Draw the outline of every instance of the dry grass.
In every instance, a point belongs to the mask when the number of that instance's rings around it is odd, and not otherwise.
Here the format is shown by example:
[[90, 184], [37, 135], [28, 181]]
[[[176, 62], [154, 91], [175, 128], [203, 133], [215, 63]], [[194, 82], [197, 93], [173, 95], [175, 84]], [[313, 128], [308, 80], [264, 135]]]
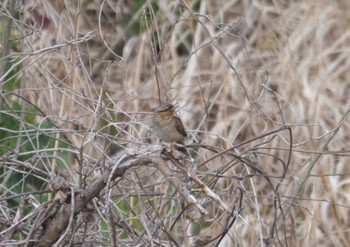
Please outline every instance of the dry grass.
[[[27, 176], [22, 176], [18, 182], [9, 181], [15, 173], [36, 176], [41, 182], [41, 190], [48, 189], [48, 181], [59, 172], [69, 183], [64, 192], [79, 193], [103, 176], [105, 169], [115, 169], [127, 159], [133, 159], [122, 178], [110, 176], [106, 188], [87, 205], [88, 210], [72, 218], [58, 244], [83, 242], [85, 246], [223, 246], [346, 246], [350, 241], [349, 149], [350, 75], [350, 31], [350, 4], [346, 1], [282, 1], [158, 1], [160, 5], [150, 1], [136, 8], [134, 1], [76, 1], [81, 5], [53, 1], [26, 1], [24, 6], [13, 6], [24, 14], [18, 19], [12, 16], [12, 43], [16, 45], [8, 54], [3, 52], [3, 61], [21, 64], [5, 71], [6, 77], [1, 74], [3, 103], [11, 108], [14, 101], [24, 106], [21, 111], [5, 109], [1, 112], [21, 122], [14, 137], [15, 147], [2, 155], [0, 209], [3, 213], [0, 240], [5, 243], [25, 244], [37, 229], [18, 225], [39, 219], [34, 210], [47, 209], [46, 199], [41, 201], [25, 193], [27, 188], [15, 193], [15, 188], [28, 185]], [[190, 136], [187, 146], [195, 151], [195, 162], [173, 160], [173, 156], [160, 155], [157, 139], [148, 126], [152, 111], [161, 100], [179, 104], [179, 111]], [[36, 141], [42, 133], [55, 139], [51, 145], [39, 146]], [[33, 105], [37, 108], [35, 119], [28, 122], [25, 117]], [[18, 198], [23, 208], [11, 208], [9, 199]], [[2, 17], [6, 18], [11, 11], [9, 3], [3, 3]], [[32, 150], [20, 154], [21, 147], [30, 143]], [[123, 149], [111, 158], [108, 154], [112, 148]], [[197, 202], [188, 208], [190, 198], [187, 188]], [[201, 205], [210, 214], [203, 216], [198, 212]], [[43, 15], [48, 17], [49, 25], [41, 22]], [[50, 128], [39, 129], [49, 119]], [[222, 211], [222, 205], [228, 205], [229, 212]], [[149, 156], [162, 159], [144, 161]], [[16, 78], [19, 86], [10, 86]], [[240, 190], [244, 195], [240, 205]], [[141, 156], [143, 161], [132, 162]], [[165, 167], [162, 160], [170, 160]], [[0, 131], [10, 131], [2, 126]], [[216, 194], [223, 202], [215, 200]], [[186, 169], [177, 166], [180, 162]], [[177, 180], [168, 179], [175, 175]]]

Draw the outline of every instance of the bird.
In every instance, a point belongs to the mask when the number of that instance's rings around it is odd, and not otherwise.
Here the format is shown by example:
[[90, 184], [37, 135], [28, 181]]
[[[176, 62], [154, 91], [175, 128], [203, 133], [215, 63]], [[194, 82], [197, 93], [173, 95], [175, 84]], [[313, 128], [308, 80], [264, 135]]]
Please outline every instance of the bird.
[[154, 110], [151, 126], [157, 135], [162, 141], [170, 143], [175, 142], [183, 145], [187, 137], [187, 134], [184, 126], [180, 118], [176, 114], [174, 105], [170, 104], [163, 104]]

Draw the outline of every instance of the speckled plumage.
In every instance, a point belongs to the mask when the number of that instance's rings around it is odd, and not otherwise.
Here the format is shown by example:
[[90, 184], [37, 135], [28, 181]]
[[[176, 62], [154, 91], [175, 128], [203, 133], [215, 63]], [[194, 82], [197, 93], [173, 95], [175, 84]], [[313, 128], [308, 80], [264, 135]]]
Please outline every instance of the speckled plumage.
[[152, 127], [153, 129], [161, 140], [167, 142], [171, 142], [184, 143], [187, 136], [184, 126], [182, 122], [179, 117], [175, 115], [174, 107], [171, 103], [166, 105], [163, 105], [159, 107], [154, 111], [152, 121]]

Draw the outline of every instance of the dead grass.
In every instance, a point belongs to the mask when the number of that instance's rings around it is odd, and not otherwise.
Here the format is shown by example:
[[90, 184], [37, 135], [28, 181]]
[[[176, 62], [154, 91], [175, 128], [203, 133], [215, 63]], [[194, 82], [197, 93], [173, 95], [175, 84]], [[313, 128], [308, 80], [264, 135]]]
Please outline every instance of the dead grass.
[[[1, 77], [5, 88], [17, 77], [21, 85], [3, 93], [5, 103], [9, 105], [16, 101], [24, 106], [23, 112], [7, 112], [21, 121], [32, 104], [39, 109], [33, 125], [49, 120], [53, 126], [50, 134], [56, 141], [51, 149], [32, 145], [34, 155], [26, 160], [33, 174], [39, 167], [44, 173], [37, 175], [46, 183], [55, 172], [65, 175], [71, 189], [80, 191], [93, 183], [102, 173], [108, 162], [119, 163], [127, 156], [155, 155], [149, 148], [158, 140], [148, 126], [152, 111], [159, 104], [159, 100], [177, 103], [183, 120], [190, 136], [188, 143], [195, 151], [196, 166], [186, 165], [189, 170], [235, 212], [230, 215], [220, 210], [220, 203], [208, 194], [203, 192], [204, 188], [176, 168], [172, 169], [180, 181], [170, 181], [157, 165], [145, 165], [131, 168], [89, 204], [86, 214], [95, 216], [88, 220], [76, 219], [75, 224], [87, 224], [85, 229], [70, 225], [60, 241], [82, 241], [87, 245], [112, 245], [114, 238], [125, 246], [177, 246], [331, 246], [346, 246], [349, 242], [350, 185], [349, 172], [349, 124], [350, 86], [349, 80], [350, 50], [350, 5], [345, 1], [231, 1], [159, 1], [158, 5], [150, 1], [135, 10], [135, 1], [78, 1], [80, 5], [58, 1], [26, 1], [21, 19], [14, 19], [12, 34], [18, 39], [18, 51], [13, 51], [7, 58], [21, 60], [22, 69], [10, 71], [12, 76]], [[5, 211], [5, 198], [11, 195], [7, 179], [23, 165], [17, 155], [3, 154], [1, 210]], [[196, 199], [209, 213], [206, 217], [186, 208], [188, 194], [178, 192], [177, 182], [186, 184]], [[26, 132], [26, 124], [22, 124], [18, 131], [16, 151], [20, 150], [22, 133], [34, 140], [39, 134]], [[2, 241], [19, 240], [18, 234], [12, 237], [10, 225], [1, 229]], [[117, 158], [111, 160], [107, 153], [116, 144], [124, 150]], [[242, 209], [237, 200], [239, 187], [243, 193]], [[48, 28], [41, 22], [43, 15], [50, 19]], [[68, 144], [64, 150], [58, 143], [62, 138]], [[8, 207], [8, 212], [16, 213], [16, 209]], [[28, 208], [33, 209], [34, 202], [29, 202]], [[69, 154], [64, 159], [59, 153]], [[212, 241], [217, 236], [223, 237]]]

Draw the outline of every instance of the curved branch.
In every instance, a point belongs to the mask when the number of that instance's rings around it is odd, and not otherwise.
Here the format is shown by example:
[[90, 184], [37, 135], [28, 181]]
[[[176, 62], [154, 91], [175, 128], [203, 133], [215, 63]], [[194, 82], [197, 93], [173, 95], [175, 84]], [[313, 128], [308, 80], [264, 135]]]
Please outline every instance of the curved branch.
[[[38, 244], [37, 246], [41, 247], [52, 246], [66, 230], [68, 226], [70, 217], [73, 212], [74, 217], [85, 209], [88, 203], [92, 201], [92, 199], [98, 196], [100, 192], [104, 189], [107, 183], [108, 179], [111, 175], [112, 169], [107, 169], [92, 185], [88, 187], [79, 194], [75, 196], [74, 200], [75, 204], [73, 210], [71, 209], [71, 205], [68, 204], [64, 206], [63, 210], [52, 219], [46, 222], [46, 227], [43, 233], [38, 240]], [[117, 168], [113, 169], [112, 179], [116, 179], [118, 177], [122, 177], [128, 169], [134, 166], [144, 165], [152, 162], [153, 157], [139, 157], [134, 159], [130, 157], [122, 163], [117, 164]]]

